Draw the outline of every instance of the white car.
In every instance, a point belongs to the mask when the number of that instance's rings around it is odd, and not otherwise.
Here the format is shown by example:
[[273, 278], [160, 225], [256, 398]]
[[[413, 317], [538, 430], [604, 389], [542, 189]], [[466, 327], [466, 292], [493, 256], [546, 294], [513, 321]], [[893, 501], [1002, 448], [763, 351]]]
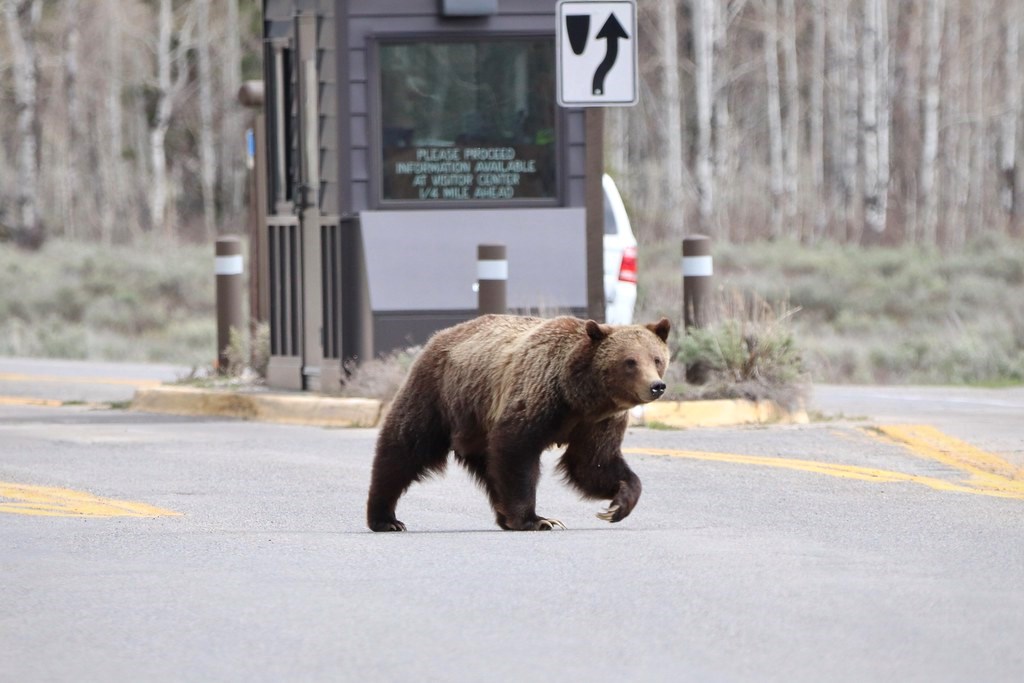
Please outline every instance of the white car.
[[612, 324], [632, 324], [637, 294], [637, 241], [632, 230], [630, 221], [617, 188], [611, 177], [605, 174], [602, 179], [604, 206], [603, 266], [606, 313], [606, 322]]

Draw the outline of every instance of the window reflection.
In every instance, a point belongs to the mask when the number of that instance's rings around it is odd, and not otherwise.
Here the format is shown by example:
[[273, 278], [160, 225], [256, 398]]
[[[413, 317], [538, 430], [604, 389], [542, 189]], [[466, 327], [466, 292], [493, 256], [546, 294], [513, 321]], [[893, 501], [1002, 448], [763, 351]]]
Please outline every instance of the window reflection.
[[550, 37], [475, 41], [423, 40], [384, 43], [380, 46], [382, 138], [382, 199], [435, 201], [535, 199], [556, 197], [555, 164], [554, 48]]

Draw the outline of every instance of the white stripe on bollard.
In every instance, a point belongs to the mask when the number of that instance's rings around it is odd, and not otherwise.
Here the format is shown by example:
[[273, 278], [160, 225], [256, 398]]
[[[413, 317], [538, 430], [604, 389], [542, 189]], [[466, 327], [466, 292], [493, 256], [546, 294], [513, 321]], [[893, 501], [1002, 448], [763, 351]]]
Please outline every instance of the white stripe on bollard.
[[229, 256], [215, 256], [215, 275], [239, 275], [243, 273], [243, 259], [242, 255], [233, 255]]
[[683, 276], [713, 276], [713, 267], [712, 256], [707, 256], [688, 256], [682, 258], [682, 272]]
[[478, 270], [477, 274], [478, 280], [508, 280], [508, 260], [477, 260]]

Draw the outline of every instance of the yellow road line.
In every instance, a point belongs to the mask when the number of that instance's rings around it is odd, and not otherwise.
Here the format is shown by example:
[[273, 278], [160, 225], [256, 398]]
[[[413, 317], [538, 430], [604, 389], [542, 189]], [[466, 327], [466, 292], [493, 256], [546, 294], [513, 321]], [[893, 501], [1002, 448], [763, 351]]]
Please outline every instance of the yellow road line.
[[98, 497], [88, 493], [67, 489], [0, 482], [0, 513], [47, 516], [92, 517], [114, 517], [118, 516], [139, 517], [178, 516], [182, 514], [143, 503]]
[[968, 443], [945, 434], [930, 425], [884, 425], [866, 430], [869, 435], [900, 444], [916, 455], [934, 460], [970, 475], [969, 484], [979, 488], [1024, 493], [1024, 471], [996, 455], [980, 449]]
[[0, 405], [26, 405], [35, 406], [58, 407], [62, 406], [65, 402], [58, 400], [21, 397], [0, 396]]
[[1024, 490], [1010, 490], [998, 488], [980, 488], [970, 485], [963, 485], [932, 477], [908, 474], [887, 470], [807, 460], [748, 455], [729, 454], [682, 450], [654, 448], [632, 448], [623, 450], [624, 453], [647, 455], [662, 455], [708, 461], [786, 469], [807, 472], [840, 478], [885, 483], [912, 483], [940, 491], [966, 493], [996, 497], [1024, 500]]
[[76, 384], [95, 384], [124, 385], [138, 387], [153, 387], [160, 386], [164, 383], [159, 380], [143, 379], [96, 377], [68, 376], [40, 375], [9, 373], [0, 373], [0, 381], [15, 382], [34, 382]]

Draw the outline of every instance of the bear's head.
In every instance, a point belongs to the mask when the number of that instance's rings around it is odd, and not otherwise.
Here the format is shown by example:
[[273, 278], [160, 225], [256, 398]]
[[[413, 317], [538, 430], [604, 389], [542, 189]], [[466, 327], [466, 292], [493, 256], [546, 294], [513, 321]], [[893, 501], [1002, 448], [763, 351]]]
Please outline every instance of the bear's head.
[[655, 323], [644, 325], [632, 325], [616, 326], [600, 324], [592, 320], [586, 322], [586, 332], [596, 347], [593, 358], [593, 366], [599, 373], [604, 386], [619, 408], [628, 408], [655, 400], [663, 395], [667, 387], [663, 380], [669, 361], [670, 354], [667, 342], [671, 324], [665, 317]]

